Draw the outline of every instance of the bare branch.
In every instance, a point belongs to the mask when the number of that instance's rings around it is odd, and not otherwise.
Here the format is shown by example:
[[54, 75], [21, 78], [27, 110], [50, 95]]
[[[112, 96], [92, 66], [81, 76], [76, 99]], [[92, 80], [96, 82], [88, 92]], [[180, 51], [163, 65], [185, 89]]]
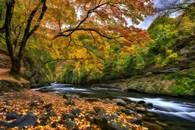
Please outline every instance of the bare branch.
[[29, 37], [38, 29], [43, 18], [46, 12], [47, 8], [46, 4], [46, 0], [44, 0], [41, 13], [35, 25], [29, 33], [28, 36]]
[[[96, 6], [93, 8], [89, 10], [88, 10], [86, 15], [78, 24], [74, 29], [69, 29], [62, 32], [58, 32], [60, 33], [58, 34], [54, 37], [54, 39], [58, 37], [67, 36], [73, 35], [71, 34], [73, 33], [77, 30], [78, 30], [81, 25], [90, 17], [90, 13], [91, 14], [96, 10], [101, 7], [109, 3], [105, 2], [107, 3], [102, 3], [102, 5], [100, 0], [100, 3]], [[69, 34], [67, 35], [61, 35], [67, 32], [69, 32]]]
[[[71, 35], [72, 33], [72, 32], [81, 31], [85, 31], [94, 32], [101, 36], [102, 37], [109, 39], [116, 39], [122, 37], [122, 36], [115, 37], [109, 36], [108, 36], [105, 34], [104, 34], [96, 29], [94, 28], [72, 28], [74, 29], [69, 29], [65, 31], [62, 33], [60, 33], [54, 37], [54, 39], [58, 37], [62, 37], [63, 36], [67, 37]], [[65, 32], [69, 32], [71, 33], [65, 34], [63, 33], [67, 33]]]

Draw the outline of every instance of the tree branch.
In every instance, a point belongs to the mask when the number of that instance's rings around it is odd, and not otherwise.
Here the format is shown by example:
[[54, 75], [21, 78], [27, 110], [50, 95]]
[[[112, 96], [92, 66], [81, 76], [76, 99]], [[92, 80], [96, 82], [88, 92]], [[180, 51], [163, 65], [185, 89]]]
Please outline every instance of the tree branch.
[[[26, 45], [26, 43], [29, 37], [37, 30], [40, 25], [41, 20], [42, 20], [44, 15], [45, 15], [47, 9], [46, 2], [48, 0], [43, 0], [33, 9], [28, 18], [26, 27], [24, 33], [24, 35], [21, 42], [20, 49], [18, 55], [20, 57], [22, 57], [24, 49]], [[42, 5], [42, 9], [39, 17], [36, 23], [32, 29], [33, 30], [30, 30], [33, 18], [34, 18], [38, 10], [41, 5]]]
[[47, 10], [46, 1], [47, 0], [44, 0], [41, 13], [35, 25], [29, 33], [28, 36], [29, 37], [38, 29], [43, 18]]
[[[60, 32], [53, 38], [56, 39], [54, 38], [65, 36], [69, 36], [73, 34], [71, 33], [73, 33], [77, 30], [79, 30], [79, 27], [90, 17], [90, 13], [91, 14], [96, 10], [101, 7], [109, 3], [106, 3], [108, 2], [104, 3], [100, 4], [102, 3], [100, 3], [96, 6], [93, 8], [89, 10], [88, 10], [86, 15], [78, 24], [74, 29], [69, 29], [62, 32]], [[70, 33], [67, 35], [62, 35], [65, 33], [68, 32]], [[99, 33], [100, 32], [95, 31], [99, 34], [101, 35], [99, 36], [103, 35]]]
[[[66, 36], [65, 37], [71, 36], [72, 32], [81, 31], [85, 31], [94, 32], [101, 36], [102, 37], [109, 39], [116, 39], [122, 37], [122, 36], [115, 37], [109, 36], [108, 36], [105, 34], [104, 34], [96, 29], [94, 28], [72, 28], [74, 29], [69, 29], [65, 31], [62, 33], [60, 33], [54, 37], [54, 39], [58, 37]], [[67, 34], [63, 34], [65, 33], [67, 33], [65, 32], [71, 32]]]

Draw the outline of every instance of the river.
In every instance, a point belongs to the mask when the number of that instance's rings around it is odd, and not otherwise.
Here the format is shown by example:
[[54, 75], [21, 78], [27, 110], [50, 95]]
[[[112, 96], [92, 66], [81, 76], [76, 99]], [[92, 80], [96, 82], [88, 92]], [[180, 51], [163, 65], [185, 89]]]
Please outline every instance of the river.
[[51, 85], [42, 87], [34, 90], [36, 90], [44, 92], [49, 92], [47, 91], [58, 93], [63, 93], [76, 94], [82, 97], [86, 97], [105, 98], [125, 98], [135, 102], [139, 101], [143, 101], [147, 103], [151, 103], [153, 104], [153, 108], [149, 109], [144, 119], [142, 119], [146, 122], [149, 122], [153, 124], [161, 126], [164, 130], [195, 130], [195, 100], [170, 97], [162, 96], [157, 96], [145, 94], [134, 92], [124, 92], [118, 89], [110, 88], [90, 88], [85, 86], [81, 87], [75, 87], [71, 85], [55, 83], [51, 83]]

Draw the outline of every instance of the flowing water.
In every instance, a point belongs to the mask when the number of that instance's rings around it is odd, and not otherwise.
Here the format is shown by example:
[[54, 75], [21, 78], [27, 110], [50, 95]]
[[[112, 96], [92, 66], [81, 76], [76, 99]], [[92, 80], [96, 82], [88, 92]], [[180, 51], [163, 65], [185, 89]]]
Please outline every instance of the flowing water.
[[74, 87], [71, 85], [63, 84], [51, 83], [51, 86], [47, 86], [34, 90], [38, 90], [43, 92], [47, 92], [49, 91], [57, 93], [68, 93], [80, 95], [82, 97], [86, 97], [107, 98], [124, 98], [128, 99], [132, 101], [143, 101], [147, 103], [151, 103], [153, 104], [153, 108], [149, 109], [144, 120], [145, 122], [149, 122], [155, 125], [161, 126], [164, 130], [195, 130], [195, 98], [194, 100], [175, 98], [171, 97], [159, 96], [152, 96], [150, 95], [133, 92], [123, 92], [118, 89], [108, 88], [88, 88], [84, 86], [85, 87]]

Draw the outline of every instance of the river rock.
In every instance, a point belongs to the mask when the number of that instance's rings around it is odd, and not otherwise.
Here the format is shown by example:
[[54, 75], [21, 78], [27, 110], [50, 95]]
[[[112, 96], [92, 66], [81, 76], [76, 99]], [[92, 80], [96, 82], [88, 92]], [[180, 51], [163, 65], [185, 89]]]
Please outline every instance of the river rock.
[[76, 127], [76, 123], [72, 121], [66, 121], [65, 124], [67, 128], [72, 130], [73, 129]]
[[74, 109], [70, 111], [72, 112], [71, 113], [77, 116], [80, 114], [81, 110], [79, 109]]
[[65, 105], [75, 106], [75, 102], [70, 99], [68, 99], [65, 103]]
[[13, 120], [18, 118], [22, 116], [19, 115], [15, 112], [9, 112], [11, 113], [7, 113], [6, 116], [6, 120]]
[[91, 102], [96, 102], [101, 100], [98, 98], [85, 98], [85, 100]]
[[153, 108], [153, 104], [152, 103], [148, 103], [146, 104], [149, 109]]
[[115, 121], [110, 121], [114, 119], [110, 116], [102, 115], [100, 116], [95, 117], [94, 121], [96, 125], [97, 124], [102, 130], [129, 130], [129, 128], [123, 127], [120, 123]]
[[139, 101], [136, 103], [144, 105], [147, 103], [144, 101]]
[[31, 126], [29, 125], [34, 126], [37, 124], [37, 120], [36, 116], [32, 113], [30, 113], [32, 112], [28, 113], [25, 115], [17, 119], [16, 120], [16, 121], [11, 122], [9, 125], [9, 127], [18, 127]]
[[90, 113], [91, 112], [87, 113], [86, 112], [85, 117], [86, 119], [91, 122], [94, 123], [94, 114], [92, 112]]
[[127, 115], [137, 114], [136, 113], [136, 112], [129, 109], [123, 109], [119, 111], [121, 111], [121, 112], [126, 114]]
[[4, 121], [0, 121], [0, 126], [7, 127], [9, 126], [9, 123]]
[[126, 106], [128, 104], [122, 99], [113, 99], [112, 101], [116, 103], [117, 105], [122, 106]]
[[71, 113], [68, 114], [62, 114], [61, 118], [63, 119], [61, 120], [66, 120], [71, 119], [72, 120], [77, 116]]
[[147, 109], [143, 106], [139, 106], [135, 108], [138, 113], [142, 113], [147, 111]]
[[96, 113], [96, 114], [101, 115], [105, 114], [106, 113], [105, 109], [104, 109], [100, 107], [95, 107], [93, 108]]
[[128, 120], [129, 122], [134, 123], [140, 125], [142, 125], [142, 118], [138, 116], [138, 117], [131, 119]]
[[4, 108], [0, 108], [0, 113], [2, 113], [6, 111], [6, 109]]
[[33, 100], [35, 101], [31, 101], [29, 104], [30, 108], [32, 108], [40, 106], [42, 104], [44, 104], [44, 101], [40, 100]]
[[75, 99], [73, 98], [78, 99], [81, 97], [79, 95], [73, 94], [65, 94], [64, 93], [63, 98], [68, 99], [73, 99], [71, 98]]

